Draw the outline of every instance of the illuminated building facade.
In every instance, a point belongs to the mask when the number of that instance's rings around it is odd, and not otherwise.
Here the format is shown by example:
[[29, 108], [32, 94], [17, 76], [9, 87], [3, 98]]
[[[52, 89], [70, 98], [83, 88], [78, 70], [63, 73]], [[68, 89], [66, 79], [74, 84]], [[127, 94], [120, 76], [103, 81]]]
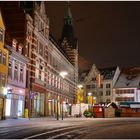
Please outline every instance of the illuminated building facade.
[[87, 73], [84, 80], [84, 84], [85, 94], [86, 102], [91, 104], [104, 103], [108, 103], [113, 101], [113, 88], [118, 77], [120, 73], [120, 71], [118, 67], [114, 67], [98, 69], [97, 68], [95, 64], [94, 63], [90, 71], [88, 72]]
[[26, 72], [28, 60], [23, 54], [23, 50], [22, 52], [24, 46], [20, 43], [16, 42], [18, 41], [14, 39], [11, 41], [11, 45], [9, 44], [7, 45], [6, 43], [6, 48], [10, 51], [9, 56], [8, 75], [8, 81], [7, 90], [6, 103], [6, 107], [5, 114], [6, 118], [13, 118], [24, 117], [24, 112], [26, 87]]
[[114, 97], [114, 101], [119, 104], [121, 102], [140, 102], [140, 67], [134, 67], [132, 68], [126, 68], [122, 69], [117, 81], [113, 89]]
[[5, 47], [4, 44], [5, 46], [5, 26], [3, 20], [1, 10], [0, 13], [0, 119], [4, 119], [5, 117], [5, 105], [6, 101], [7, 87], [8, 71], [8, 56], [9, 52], [8, 51]]
[[[29, 108], [29, 117], [56, 115], [56, 114], [62, 115], [62, 108], [65, 113], [68, 112], [69, 106], [76, 101], [76, 94], [78, 75], [78, 47], [77, 40], [73, 37], [74, 44], [70, 45], [72, 47], [67, 49], [69, 46], [69, 42], [67, 47], [63, 48], [62, 42], [58, 42], [50, 35], [49, 30], [49, 20], [46, 14], [45, 6], [45, 2], [26, 2], [9, 2], [8, 3], [2, 2], [0, 3], [4, 13], [8, 34], [7, 38], [9, 37], [15, 38], [19, 42], [23, 43], [24, 47], [23, 48], [23, 52], [24, 56], [28, 58], [29, 60], [26, 71], [27, 78], [26, 79], [26, 87], [27, 85], [26, 96], [27, 102], [25, 108]], [[67, 74], [64, 78], [61, 74], [64, 72], [67, 72]], [[68, 34], [64, 34], [62, 38]], [[10, 22], [12, 24], [7, 24]], [[69, 26], [72, 27], [72, 24]], [[67, 51], [70, 50], [70, 53]], [[74, 30], [72, 29], [70, 32]]]

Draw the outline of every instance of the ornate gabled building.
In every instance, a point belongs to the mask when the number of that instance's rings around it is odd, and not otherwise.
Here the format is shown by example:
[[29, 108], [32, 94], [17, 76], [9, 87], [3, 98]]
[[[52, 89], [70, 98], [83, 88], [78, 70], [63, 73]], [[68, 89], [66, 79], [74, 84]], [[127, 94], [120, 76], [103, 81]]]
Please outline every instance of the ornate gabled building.
[[[0, 2], [0, 6], [2, 7], [5, 20], [7, 28], [7, 45], [9, 41], [10, 43], [11, 38], [15, 38], [19, 42], [20, 42], [24, 45], [23, 50], [23, 55], [29, 59], [29, 63], [27, 67], [27, 76], [26, 87], [27, 85], [26, 94], [26, 103], [25, 108], [29, 109], [29, 117], [40, 116], [44, 116], [53, 115], [57, 113], [62, 116], [62, 107], [67, 113], [69, 108], [68, 104], [72, 104], [76, 99], [76, 92], [78, 76], [78, 50], [77, 43], [73, 37], [72, 33], [72, 39], [75, 43], [64, 49], [50, 36], [49, 31], [49, 21], [47, 15], [46, 16], [45, 2], [26, 2], [22, 1], [20, 2]], [[65, 71], [69, 74], [64, 78], [59, 75], [62, 71]], [[70, 28], [73, 29], [68, 32], [68, 35], [74, 29]], [[68, 21], [68, 17], [64, 20]], [[63, 37], [66, 35], [65, 32]]]
[[113, 88], [118, 77], [120, 73], [119, 67], [113, 67], [98, 69], [97, 68], [95, 64], [94, 63], [92, 67], [89, 71], [83, 83], [84, 83], [85, 93], [85, 97], [87, 102], [91, 104], [102, 103], [106, 103], [114, 101], [113, 94]]

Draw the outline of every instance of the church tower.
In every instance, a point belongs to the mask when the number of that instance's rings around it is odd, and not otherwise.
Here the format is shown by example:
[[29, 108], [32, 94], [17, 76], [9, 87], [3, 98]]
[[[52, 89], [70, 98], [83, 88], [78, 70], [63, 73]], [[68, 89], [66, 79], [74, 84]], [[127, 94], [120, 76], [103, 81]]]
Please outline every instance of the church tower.
[[65, 52], [69, 58], [72, 64], [75, 68], [75, 81], [77, 84], [78, 80], [78, 41], [76, 37], [74, 35], [73, 22], [72, 13], [71, 15], [70, 5], [68, 1], [66, 14], [64, 18], [64, 20], [63, 31], [62, 29], [61, 39], [59, 41], [60, 45]]
[[59, 41], [60, 45], [66, 53], [68, 56], [72, 64], [78, 69], [78, 41], [76, 37], [74, 35], [73, 24], [73, 20], [70, 8], [70, 6], [69, 2], [68, 2], [66, 14], [64, 18], [64, 23], [62, 32], [61, 37], [61, 39]]

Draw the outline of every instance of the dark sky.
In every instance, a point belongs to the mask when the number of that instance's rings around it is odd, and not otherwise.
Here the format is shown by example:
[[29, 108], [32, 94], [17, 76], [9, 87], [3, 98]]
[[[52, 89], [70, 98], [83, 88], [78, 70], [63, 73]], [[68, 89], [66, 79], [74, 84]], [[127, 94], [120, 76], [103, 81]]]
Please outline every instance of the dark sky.
[[[134, 2], [123, 2], [119, 1], [115, 2], [87, 1], [89, 2], [83, 1], [71, 1], [70, 4], [71, 10], [73, 17], [73, 23], [75, 35], [78, 39], [79, 43], [79, 52], [80, 56], [84, 57], [90, 64], [95, 64], [99, 67], [103, 67], [114, 66], [118, 65], [121, 66], [140, 66], [140, 1]], [[56, 39], [60, 38], [62, 30], [63, 22], [63, 18], [66, 12], [67, 2], [54, 1], [46, 2], [46, 11], [48, 16], [50, 20], [50, 31], [52, 32]]]

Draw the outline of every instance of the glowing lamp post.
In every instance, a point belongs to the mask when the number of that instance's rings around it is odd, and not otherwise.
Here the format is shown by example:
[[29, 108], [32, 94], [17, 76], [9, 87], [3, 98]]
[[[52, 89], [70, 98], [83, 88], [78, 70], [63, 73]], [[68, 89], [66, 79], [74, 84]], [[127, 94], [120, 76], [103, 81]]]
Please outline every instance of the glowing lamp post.
[[[67, 77], [68, 73], [66, 71], [62, 71], [62, 73], [61, 71], [59, 75], [64, 79], [66, 75]], [[62, 121], [63, 119], [63, 103], [64, 103], [66, 102], [62, 101]], [[58, 113], [58, 110], [57, 111]]]
[[88, 95], [88, 96], [92, 96], [92, 101], [91, 105], [93, 105], [93, 93], [89, 92]]
[[65, 77], [68, 73], [66, 71], [62, 71], [61, 73], [60, 71], [60, 75], [62, 78], [66, 78]]

